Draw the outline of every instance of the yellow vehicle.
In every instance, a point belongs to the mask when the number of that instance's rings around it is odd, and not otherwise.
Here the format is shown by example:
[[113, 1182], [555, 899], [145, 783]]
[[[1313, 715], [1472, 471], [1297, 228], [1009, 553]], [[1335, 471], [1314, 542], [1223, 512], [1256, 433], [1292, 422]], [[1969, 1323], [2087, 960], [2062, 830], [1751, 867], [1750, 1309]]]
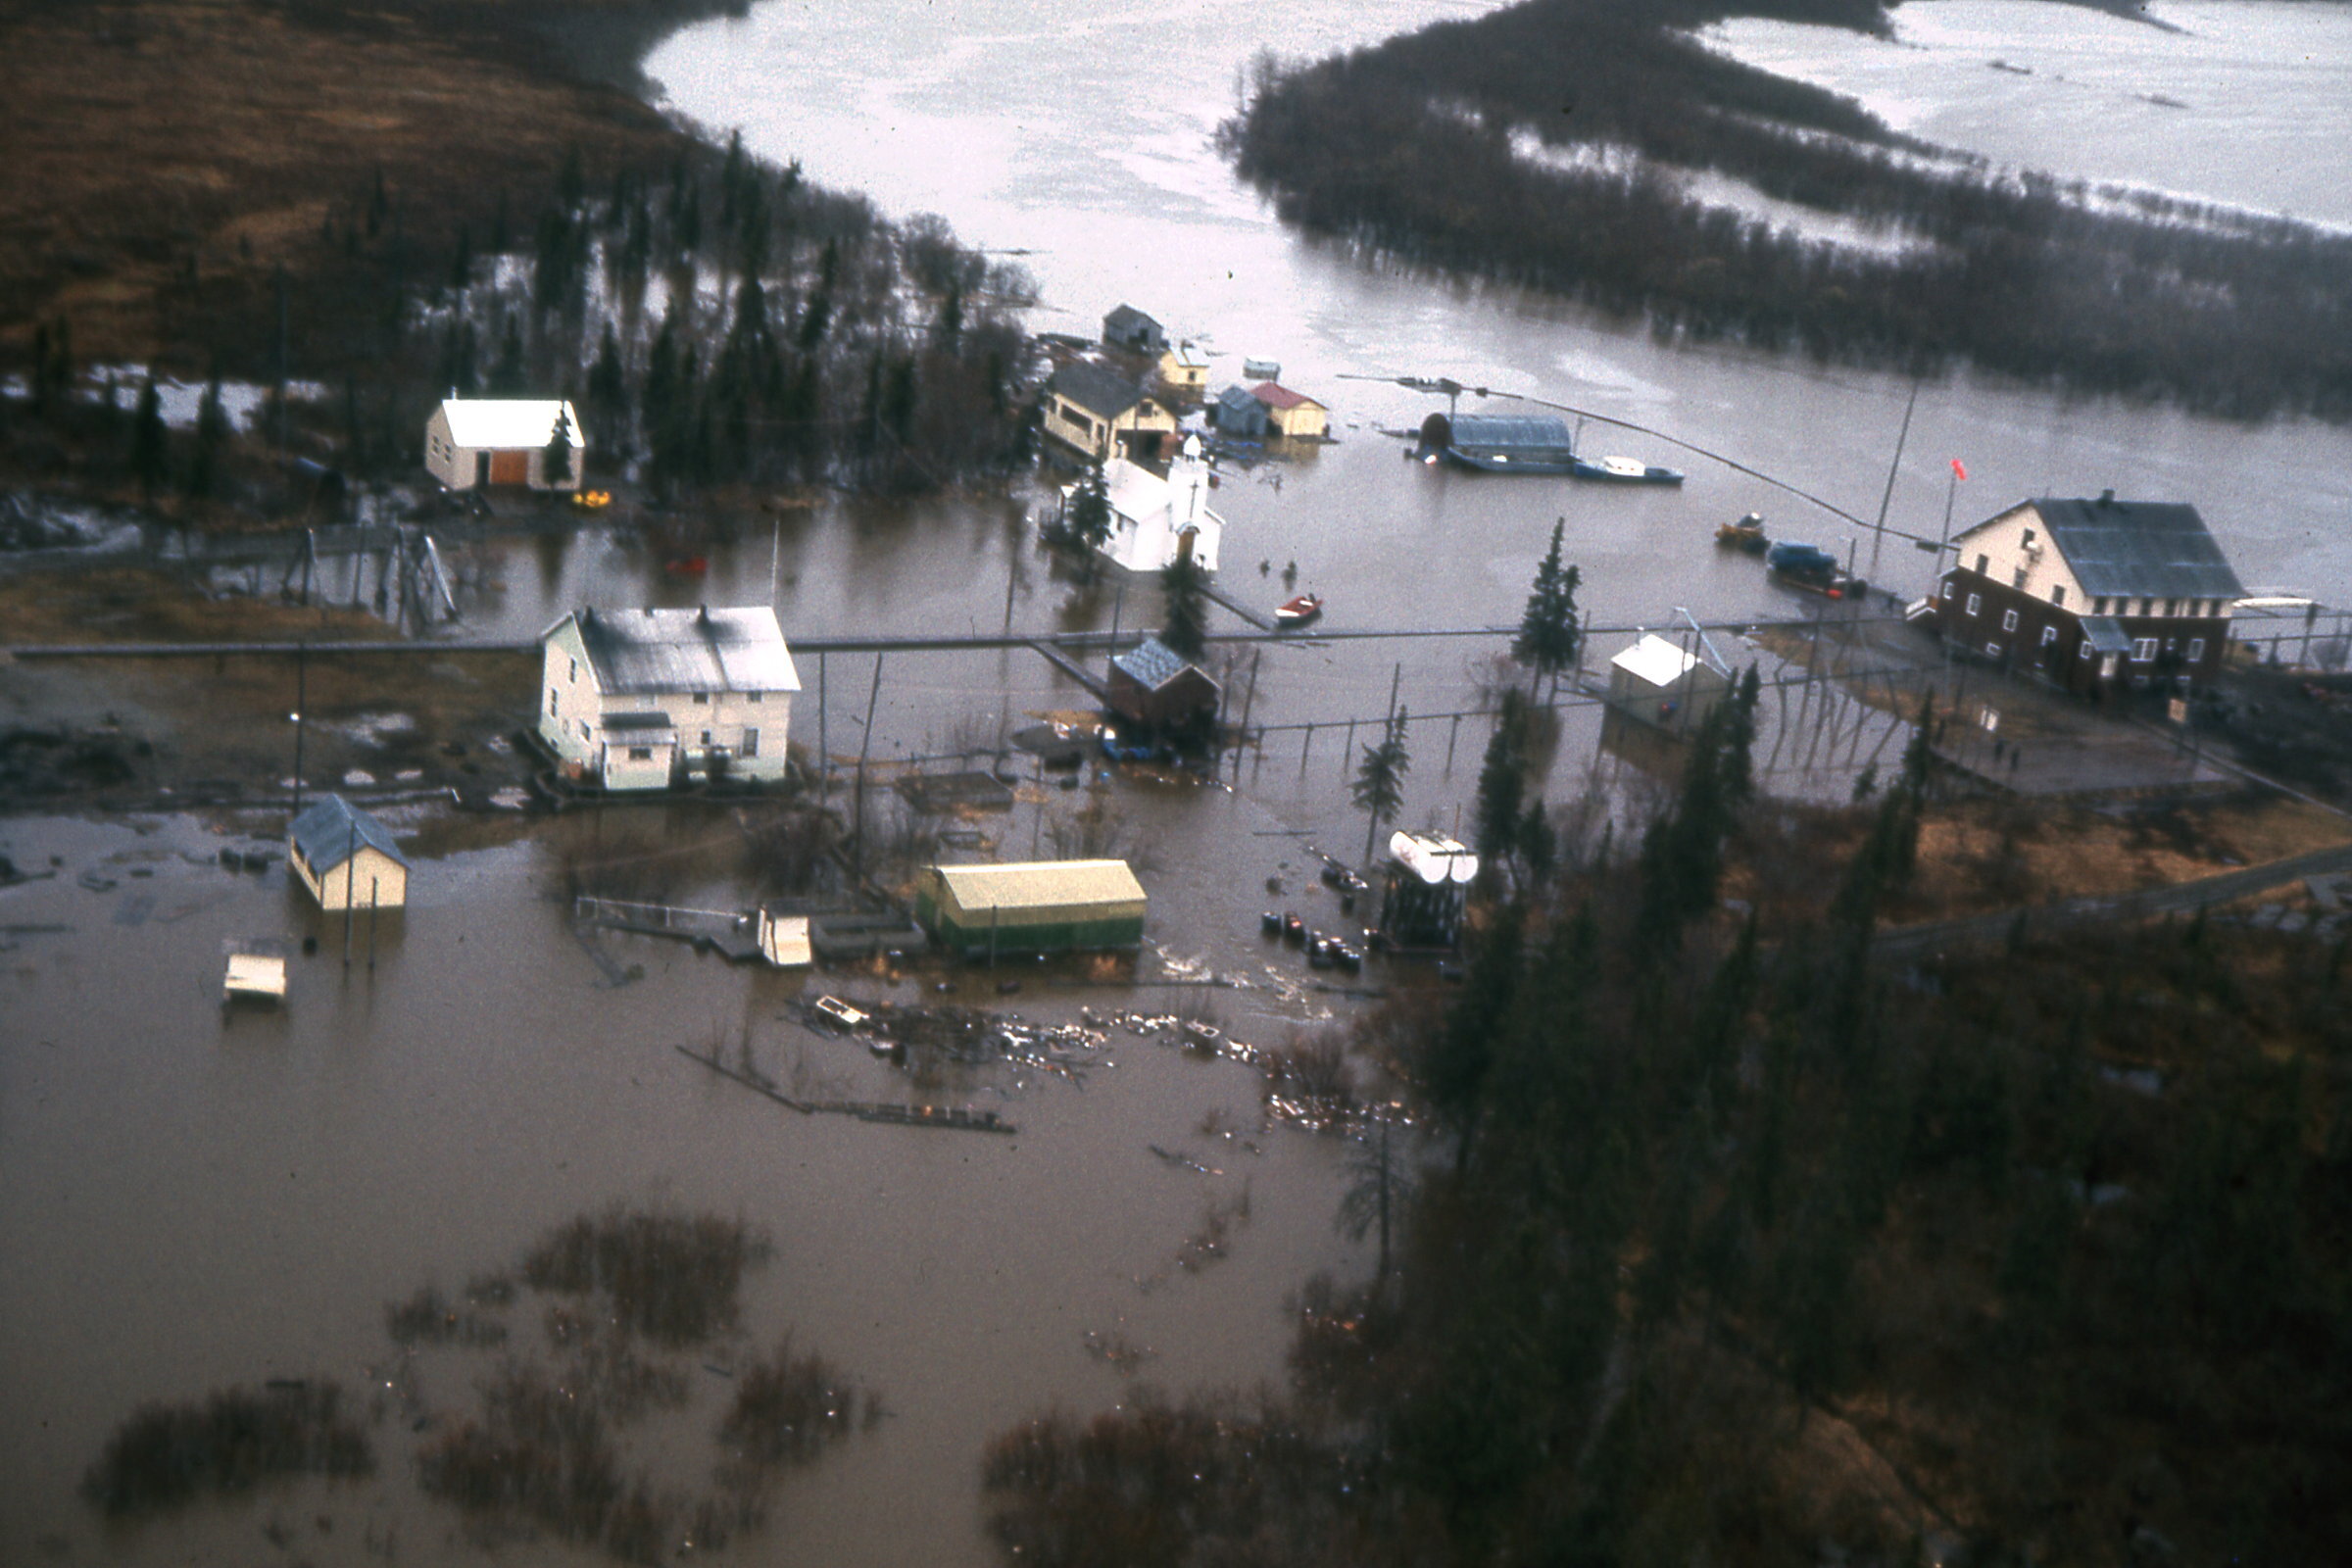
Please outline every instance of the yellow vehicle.
[[584, 510], [600, 510], [610, 505], [612, 500], [612, 493], [601, 490], [582, 490], [573, 492], [571, 499], [574, 505]]

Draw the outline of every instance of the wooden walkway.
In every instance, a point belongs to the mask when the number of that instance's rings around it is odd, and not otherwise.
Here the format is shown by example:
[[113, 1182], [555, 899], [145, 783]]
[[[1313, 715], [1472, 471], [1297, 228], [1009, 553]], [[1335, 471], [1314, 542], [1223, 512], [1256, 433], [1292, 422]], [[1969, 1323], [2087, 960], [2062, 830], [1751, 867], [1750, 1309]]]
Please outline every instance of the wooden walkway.
[[574, 917], [581, 923], [641, 934], [669, 937], [711, 948], [734, 960], [760, 956], [758, 914], [738, 911], [697, 909], [581, 896], [575, 899]]
[[1273, 632], [1277, 628], [1271, 618], [1246, 607], [1215, 586], [1209, 584], [1203, 590], [1206, 597], [1259, 632]]
[[1028, 644], [1058, 671], [1076, 682], [1099, 702], [1108, 702], [1108, 687], [1106, 677], [1097, 675], [1085, 668], [1053, 644], [1040, 640], [1031, 640]]

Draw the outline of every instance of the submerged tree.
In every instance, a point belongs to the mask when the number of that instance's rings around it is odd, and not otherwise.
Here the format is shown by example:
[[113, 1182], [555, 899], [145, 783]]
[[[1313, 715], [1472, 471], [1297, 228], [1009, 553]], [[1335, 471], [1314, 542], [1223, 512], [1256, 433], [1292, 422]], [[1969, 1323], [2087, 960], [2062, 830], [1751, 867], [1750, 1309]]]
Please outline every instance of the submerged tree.
[[1555, 695], [1560, 674], [1576, 664], [1582, 650], [1582, 632], [1575, 596], [1582, 578], [1578, 567], [1561, 564], [1564, 516], [1556, 521], [1546, 554], [1539, 566], [1521, 625], [1511, 649], [1512, 656], [1531, 670], [1531, 699], [1538, 679], [1548, 677], [1551, 693]]
[[142, 500], [150, 503], [168, 475], [169, 436], [161, 414], [160, 395], [154, 377], [150, 372], [142, 384], [132, 423], [129, 459], [130, 472], [140, 487]]
[[1363, 858], [1370, 861], [1380, 826], [1394, 818], [1403, 800], [1403, 780], [1411, 765], [1406, 741], [1407, 712], [1399, 708], [1388, 718], [1380, 741], [1365, 746], [1351, 792], [1353, 803], [1368, 813], [1367, 836]]
[[1190, 557], [1182, 557], [1166, 565], [1160, 575], [1166, 616], [1159, 639], [1183, 659], [1196, 662], [1204, 656], [1206, 619], [1206, 575], [1198, 563]]

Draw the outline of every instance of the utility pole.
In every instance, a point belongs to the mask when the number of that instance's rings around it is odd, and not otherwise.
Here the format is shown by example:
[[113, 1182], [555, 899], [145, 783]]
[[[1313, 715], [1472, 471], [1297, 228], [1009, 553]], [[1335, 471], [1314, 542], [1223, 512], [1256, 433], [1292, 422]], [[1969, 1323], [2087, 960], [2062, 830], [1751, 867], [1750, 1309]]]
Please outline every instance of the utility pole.
[[1878, 574], [1886, 521], [1919, 393], [1920, 383], [1915, 378], [1910, 390], [1894, 455], [1874, 526], [1874, 547], [1871, 562], [1871, 577], [1875, 580]]
[[853, 866], [858, 879], [863, 880], [863, 821], [865, 806], [865, 774], [872, 734], [872, 726], [885, 655], [877, 651], [856, 779], [856, 788]]
[[296, 743], [294, 760], [292, 815], [297, 818], [301, 815], [304, 762], [303, 746], [307, 705], [307, 643], [297, 642], [297, 706], [292, 715], [296, 728]]

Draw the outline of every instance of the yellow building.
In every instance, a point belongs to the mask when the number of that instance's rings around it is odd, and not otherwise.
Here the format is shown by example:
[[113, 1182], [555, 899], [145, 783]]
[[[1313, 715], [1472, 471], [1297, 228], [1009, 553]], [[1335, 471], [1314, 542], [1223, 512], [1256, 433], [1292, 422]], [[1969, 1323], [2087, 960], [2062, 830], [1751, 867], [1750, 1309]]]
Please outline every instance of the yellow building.
[[1321, 440], [1327, 435], [1328, 418], [1326, 407], [1315, 400], [1267, 380], [1250, 389], [1251, 393], [1266, 410], [1268, 421], [1274, 432], [1288, 438]]
[[1209, 368], [1206, 356], [1191, 342], [1184, 341], [1161, 354], [1157, 363], [1157, 378], [1170, 396], [1187, 401], [1199, 400], [1204, 397]]
[[330, 793], [296, 819], [289, 832], [289, 863], [298, 879], [323, 910], [404, 907], [410, 865], [390, 833], [378, 820]]
[[1155, 457], [1161, 439], [1177, 430], [1177, 416], [1161, 400], [1147, 396], [1128, 379], [1096, 364], [1074, 363], [1056, 371], [1045, 393], [1042, 425], [1045, 434], [1092, 461], [1105, 461], [1113, 456]]

